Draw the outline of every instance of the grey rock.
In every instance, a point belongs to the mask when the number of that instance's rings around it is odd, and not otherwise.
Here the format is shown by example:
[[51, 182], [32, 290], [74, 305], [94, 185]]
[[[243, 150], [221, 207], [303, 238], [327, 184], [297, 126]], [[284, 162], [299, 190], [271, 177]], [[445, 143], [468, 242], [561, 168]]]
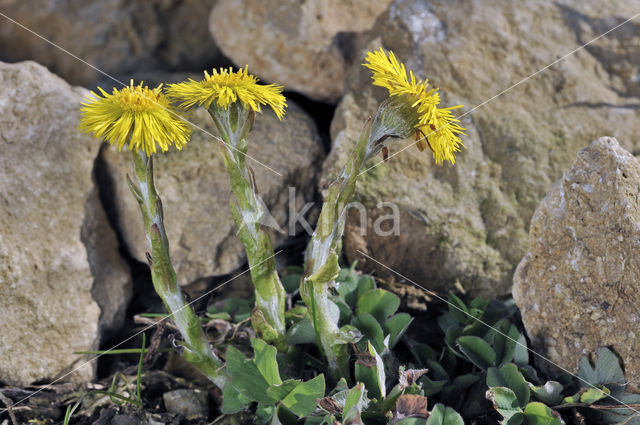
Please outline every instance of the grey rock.
[[[99, 144], [77, 131], [80, 101], [86, 93], [85, 89], [73, 88], [41, 66], [31, 62], [11, 65], [0, 63], [0, 144], [2, 148], [0, 159], [0, 324], [0, 380], [11, 385], [26, 385], [34, 381], [53, 378], [79, 365], [82, 358], [73, 352], [97, 348], [99, 307], [91, 297], [93, 282], [87, 251], [80, 238], [87, 200], [93, 189], [91, 174], [94, 159], [99, 149]], [[88, 380], [92, 378], [94, 365], [85, 365], [72, 375], [75, 380]]]
[[208, 31], [208, 14], [216, 0], [155, 0], [139, 2], [132, 2], [125, 0], [105, 0], [97, 2], [87, 2], [80, 0], [44, 2], [37, 0], [3, 0], [0, 4], [0, 12], [60, 47], [58, 48], [5, 18], [0, 27], [0, 59], [5, 61], [36, 60], [73, 84], [90, 85], [105, 77], [100, 72], [60, 49], [62, 48], [105, 73], [118, 77], [125, 75], [124, 82], [128, 84], [128, 74], [141, 71], [200, 70], [219, 59], [220, 55]]
[[208, 396], [206, 391], [194, 389], [177, 389], [163, 394], [163, 399], [166, 410], [170, 413], [181, 414], [187, 417], [194, 417], [192, 416], [205, 417], [208, 415], [209, 406], [208, 401]]
[[[626, 1], [553, 2], [535, 1], [519, 4], [517, 8], [505, 0], [460, 1], [455, 8], [445, 1], [396, 0], [374, 25], [366, 51], [383, 47], [391, 50], [420, 78], [428, 77], [432, 87], [439, 87], [443, 106], [466, 105], [453, 115], [463, 114], [462, 123], [469, 135], [462, 138], [466, 148], [457, 158], [455, 166], [435, 166], [428, 151], [421, 153], [407, 141], [388, 143], [390, 160], [366, 172], [359, 181], [356, 197], [369, 208], [365, 237], [360, 234], [359, 217], [353, 210], [346, 225], [344, 249], [350, 261], [358, 260], [358, 267], [385, 277], [403, 279], [363, 256], [361, 251], [427, 288], [446, 292], [460, 285], [473, 295], [502, 296], [510, 292], [512, 275], [527, 247], [529, 224], [535, 208], [584, 143], [607, 133], [617, 137], [628, 151], [639, 149], [640, 113], [637, 94], [638, 44], [630, 42], [640, 27], [634, 20], [517, 86], [509, 88], [638, 12]], [[344, 163], [366, 119], [386, 96], [386, 90], [371, 86], [370, 70], [357, 65], [349, 72], [345, 84], [345, 96], [339, 105], [332, 123], [333, 148], [325, 163], [320, 188], [333, 178]], [[392, 212], [389, 206], [377, 206], [382, 201], [396, 204], [400, 216], [399, 235], [377, 236], [372, 230], [377, 219]], [[364, 50], [355, 63], [364, 62]]]
[[127, 265], [119, 256], [116, 238], [98, 198], [97, 188], [92, 178], [94, 162], [101, 144], [92, 137], [82, 134], [78, 129], [80, 103], [89, 92], [83, 88], [72, 87], [40, 65], [32, 62], [14, 64], [0, 63], [0, 178], [0, 323], [0, 381], [10, 385], [27, 385], [33, 382], [52, 379], [78, 368], [68, 379], [79, 381], [93, 379], [95, 364], [83, 364], [88, 359], [73, 352], [96, 349], [102, 332], [112, 332], [122, 323], [126, 306], [131, 295], [131, 279]]
[[[198, 279], [232, 273], [246, 261], [244, 249], [238, 237], [229, 211], [230, 187], [219, 149], [215, 127], [211, 118], [203, 108], [197, 108], [186, 114], [186, 119], [195, 124], [190, 143], [181, 151], [172, 151], [154, 156], [156, 187], [163, 202], [167, 232], [170, 243], [171, 255], [180, 285], [190, 284]], [[254, 171], [259, 193], [269, 210], [277, 227], [273, 232], [275, 246], [286, 240], [288, 231], [290, 186], [295, 188], [295, 207], [298, 212], [305, 203], [314, 200], [316, 177], [323, 159], [322, 148], [315, 125], [309, 116], [290, 100], [287, 112], [281, 123], [270, 110], [258, 115], [251, 135], [247, 163]], [[119, 152], [115, 149], [104, 149], [103, 155], [114, 186], [113, 201], [118, 212], [119, 228], [132, 255], [141, 262], [146, 262], [147, 243], [138, 206], [130, 192], [126, 182], [126, 175], [131, 172], [131, 160], [128, 152]]]
[[[536, 211], [531, 222], [529, 247], [514, 276], [513, 294], [534, 349], [562, 368], [576, 372], [580, 355], [588, 355], [603, 346], [611, 347], [620, 357], [626, 370], [626, 378], [637, 391], [640, 377], [640, 339], [638, 333], [640, 322], [640, 240], [638, 233], [640, 226], [640, 161], [621, 147], [615, 138], [602, 137], [581, 150], [572, 166], [552, 187]], [[547, 362], [535, 359], [545, 370], [554, 370], [553, 366]]]
[[249, 69], [269, 81], [283, 84], [286, 88], [300, 92], [312, 98], [327, 101], [336, 101], [342, 94], [344, 77], [349, 66], [354, 63], [362, 35], [371, 28], [377, 18], [388, 6], [391, 0], [311, 0], [302, 2], [273, 0], [219, 0], [211, 13], [210, 30], [222, 51], [239, 66], [249, 65]]

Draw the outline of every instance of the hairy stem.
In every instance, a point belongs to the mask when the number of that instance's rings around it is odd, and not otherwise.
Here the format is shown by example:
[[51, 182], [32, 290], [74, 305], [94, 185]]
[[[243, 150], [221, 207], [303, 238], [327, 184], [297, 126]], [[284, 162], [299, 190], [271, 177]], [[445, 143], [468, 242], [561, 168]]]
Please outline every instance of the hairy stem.
[[330, 289], [339, 273], [338, 259], [341, 248], [341, 242], [345, 224], [347, 207], [354, 194], [358, 177], [366, 161], [382, 149], [385, 140], [410, 137], [413, 133], [418, 118], [408, 98], [403, 97], [392, 97], [383, 102], [379, 107], [374, 119], [367, 121], [352, 153], [338, 177], [330, 185], [318, 221], [317, 226], [307, 250], [305, 270], [300, 292], [311, 313], [318, 344], [327, 360], [330, 374], [336, 379], [343, 376], [348, 376], [348, 345], [359, 337], [350, 325], [339, 328], [339, 316], [334, 313], [338, 309], [330, 298]]
[[305, 275], [301, 284], [301, 294], [311, 313], [318, 345], [328, 361], [329, 372], [333, 377], [348, 376], [348, 342], [351, 336], [342, 334], [346, 332], [338, 328], [337, 318], [331, 312], [337, 308], [329, 297], [329, 288], [333, 283], [339, 271], [338, 258], [346, 216], [346, 208], [353, 195], [358, 175], [367, 156], [371, 129], [369, 121], [362, 132], [354, 150], [347, 163], [336, 180], [331, 183], [306, 255]]
[[255, 117], [255, 112], [246, 109], [237, 101], [225, 109], [212, 104], [209, 111], [224, 142], [220, 144], [220, 150], [229, 178], [234, 197], [230, 202], [230, 210], [240, 238], [245, 248], [251, 270], [251, 276], [255, 289], [256, 307], [252, 313], [252, 325], [261, 337], [281, 350], [286, 349], [284, 313], [286, 293], [277, 274], [275, 256], [270, 237], [262, 223], [266, 212], [266, 207], [257, 192], [255, 178], [252, 171], [245, 163], [245, 158], [248, 147], [248, 139]]
[[128, 181], [130, 189], [139, 204], [143, 219], [147, 239], [152, 253], [147, 253], [154, 287], [184, 339], [182, 345], [184, 349], [183, 353], [186, 359], [195, 366], [220, 388], [224, 386], [226, 379], [221, 368], [223, 364], [213, 353], [199, 321], [189, 304], [185, 302], [177, 282], [176, 274], [171, 262], [169, 251], [169, 243], [166, 234], [163, 219], [163, 210], [161, 200], [155, 189], [152, 158], [142, 151], [132, 153], [135, 173], [135, 183], [129, 177]]

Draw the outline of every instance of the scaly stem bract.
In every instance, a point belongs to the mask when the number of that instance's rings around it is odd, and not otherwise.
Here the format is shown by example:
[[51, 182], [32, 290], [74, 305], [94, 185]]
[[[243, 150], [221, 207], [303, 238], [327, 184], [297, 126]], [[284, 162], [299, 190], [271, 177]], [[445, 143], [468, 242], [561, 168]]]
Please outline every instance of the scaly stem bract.
[[222, 370], [222, 361], [215, 356], [203, 331], [200, 321], [193, 311], [189, 304], [186, 304], [177, 282], [176, 274], [171, 262], [169, 250], [169, 243], [166, 234], [163, 219], [163, 210], [161, 200], [155, 189], [152, 157], [142, 151], [132, 153], [135, 173], [135, 183], [129, 177], [128, 181], [130, 189], [139, 204], [142, 215], [147, 238], [151, 251], [148, 257], [154, 288], [163, 301], [165, 306], [184, 339], [182, 343], [184, 357], [194, 365], [221, 389], [227, 380]]
[[302, 298], [310, 310], [318, 344], [328, 363], [329, 372], [335, 380], [349, 375], [348, 368], [348, 344], [356, 341], [359, 337], [358, 332], [350, 325], [339, 328], [339, 315], [334, 313], [339, 310], [330, 298], [330, 289], [339, 273], [338, 259], [341, 249], [341, 242], [345, 224], [347, 207], [354, 194], [357, 180], [365, 162], [379, 152], [384, 141], [390, 138], [405, 138], [413, 134], [417, 117], [405, 97], [396, 97], [388, 99], [380, 105], [373, 121], [369, 120], [365, 125], [352, 153], [340, 174], [330, 185], [319, 217], [317, 226], [306, 252], [305, 272], [300, 291]]
[[277, 273], [275, 257], [271, 239], [262, 223], [267, 208], [257, 192], [253, 171], [245, 165], [245, 158], [248, 147], [248, 139], [255, 117], [255, 112], [244, 108], [238, 101], [225, 108], [218, 107], [214, 102], [208, 109], [224, 142], [220, 144], [220, 150], [229, 178], [234, 197], [230, 202], [230, 210], [240, 238], [245, 248], [255, 289], [256, 307], [252, 313], [252, 325], [261, 337], [281, 350], [285, 350], [285, 326], [284, 315], [286, 294]]

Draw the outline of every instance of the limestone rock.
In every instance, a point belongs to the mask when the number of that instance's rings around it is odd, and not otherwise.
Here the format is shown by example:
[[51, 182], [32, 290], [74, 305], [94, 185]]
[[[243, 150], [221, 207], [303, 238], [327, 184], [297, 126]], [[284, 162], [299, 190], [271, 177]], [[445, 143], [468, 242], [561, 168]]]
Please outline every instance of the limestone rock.
[[110, 225], [99, 198], [97, 187], [94, 187], [89, 196], [85, 205], [85, 214], [81, 232], [81, 241], [86, 247], [90, 269], [94, 279], [94, 284], [91, 291], [92, 297], [98, 304], [100, 308], [99, 328], [101, 335], [116, 333], [124, 321], [127, 308], [133, 292], [133, 284], [129, 267], [125, 260], [120, 256], [117, 237]]
[[[432, 86], [441, 88], [442, 106], [466, 105], [457, 111], [468, 134], [462, 139], [467, 148], [458, 156], [455, 166], [435, 166], [429, 152], [419, 153], [415, 146], [402, 150], [409, 142], [388, 141], [390, 160], [366, 172], [359, 183], [356, 198], [368, 206], [367, 235], [361, 236], [358, 215], [352, 211], [346, 227], [344, 249], [350, 261], [358, 259], [358, 266], [389, 278], [392, 273], [363, 256], [359, 250], [429, 289], [451, 291], [457, 281], [473, 295], [495, 296], [509, 293], [514, 269], [526, 251], [529, 223], [534, 210], [550, 186], [569, 165], [584, 142], [611, 133], [629, 150], [639, 149], [640, 116], [637, 82], [640, 24], [630, 22], [515, 87], [507, 89], [638, 12], [627, 2], [526, 2], [515, 7], [507, 0], [460, 1], [456, 7], [445, 1], [395, 0], [373, 27], [367, 51], [381, 46], [391, 50], [421, 78], [428, 77]], [[332, 125], [333, 148], [325, 163], [321, 186], [328, 182], [344, 163], [367, 116], [375, 113], [378, 102], [386, 97], [385, 89], [371, 87], [371, 71], [357, 64], [348, 75], [345, 84], [346, 95], [338, 107]], [[376, 235], [372, 228], [380, 217], [393, 213], [390, 206], [375, 206], [382, 201], [396, 204], [400, 218], [398, 235]], [[355, 64], [363, 63], [364, 50]]]
[[[84, 360], [73, 352], [97, 348], [99, 307], [92, 297], [92, 288], [99, 291], [102, 284], [108, 280], [111, 289], [124, 293], [129, 279], [126, 268], [121, 262], [105, 260], [114, 256], [113, 234], [97, 201], [92, 176], [93, 163], [99, 149], [98, 142], [78, 131], [80, 101], [89, 93], [84, 89], [72, 87], [40, 65], [30, 62], [15, 64], [0, 63], [0, 206], [0, 350], [0, 382], [11, 385], [26, 385], [34, 381], [51, 379], [81, 365]], [[71, 378], [87, 380], [92, 378], [94, 366], [88, 365], [79, 369]], [[98, 237], [102, 243], [84, 243], [80, 232], [100, 228], [100, 233], [87, 235], [95, 242]], [[118, 313], [109, 312], [102, 322], [107, 328], [118, 320]], [[100, 300], [106, 311], [115, 308]], [[96, 215], [87, 219], [87, 213]]]
[[[614, 138], [602, 137], [580, 152], [571, 168], [555, 183], [534, 214], [531, 224], [529, 247], [514, 276], [513, 296], [521, 311], [524, 324], [535, 349], [566, 369], [576, 372], [579, 358], [602, 346], [610, 346], [622, 359], [628, 381], [637, 383], [640, 378], [640, 339], [638, 334], [640, 314], [640, 161], [622, 148]], [[550, 365], [536, 359], [540, 366], [550, 369]]]
[[[207, 16], [216, 0], [156, 0], [132, 2], [127, 0], [104, 0], [97, 2], [86, 2], [81, 0], [46, 2], [35, 0], [5, 0], [0, 3], [0, 12], [106, 73], [123, 79], [127, 84], [130, 72], [150, 71], [191, 70], [200, 72], [204, 68], [209, 67], [220, 55], [209, 33]], [[103, 78], [101, 73], [15, 24], [3, 18], [0, 27], [0, 59], [5, 61], [36, 60], [73, 84], [90, 85]]]
[[391, 0], [311, 0], [302, 2], [274, 0], [219, 0], [212, 11], [210, 19], [210, 30], [221, 50], [239, 66], [249, 65], [250, 70], [268, 80], [283, 84], [288, 89], [300, 92], [314, 99], [332, 101], [339, 99], [342, 94], [344, 75], [357, 54], [361, 34], [369, 30], [377, 18], [388, 6]]
[[[238, 238], [229, 210], [230, 190], [228, 179], [219, 150], [215, 127], [209, 114], [201, 107], [186, 114], [186, 118], [197, 126], [193, 128], [191, 140], [181, 152], [173, 150], [154, 156], [156, 186], [163, 203], [165, 214], [165, 224], [170, 243], [171, 255], [180, 285], [188, 284], [200, 278], [228, 274], [240, 267], [246, 259], [243, 246]], [[314, 200], [316, 176], [323, 159], [322, 147], [313, 120], [290, 100], [286, 115], [281, 122], [269, 109], [258, 115], [251, 135], [247, 163], [255, 172], [258, 191], [282, 233], [273, 231], [275, 246], [287, 238], [290, 207], [299, 212], [305, 203]], [[129, 191], [126, 181], [126, 173], [132, 173], [130, 154], [110, 148], [102, 151], [114, 186], [113, 199], [117, 208], [120, 231], [132, 255], [141, 262], [146, 262], [145, 253], [148, 249], [138, 205]], [[295, 206], [289, 202], [290, 196], [295, 197]]]

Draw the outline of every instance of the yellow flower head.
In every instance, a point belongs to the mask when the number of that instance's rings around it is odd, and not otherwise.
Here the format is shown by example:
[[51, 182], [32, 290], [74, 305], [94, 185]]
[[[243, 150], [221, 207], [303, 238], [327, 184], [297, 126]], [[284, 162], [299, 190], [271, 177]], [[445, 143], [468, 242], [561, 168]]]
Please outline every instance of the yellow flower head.
[[141, 84], [134, 86], [132, 80], [130, 85], [119, 90], [114, 88], [111, 95], [98, 86], [101, 96], [92, 91], [81, 110], [80, 130], [106, 140], [112, 145], [116, 144], [119, 150], [128, 142], [129, 149], [138, 152], [140, 148], [149, 156], [157, 151], [157, 145], [164, 152], [173, 144], [180, 150], [188, 142], [190, 135], [190, 128], [187, 123], [179, 118], [173, 110], [168, 99], [161, 91], [161, 85], [152, 90]]
[[410, 70], [408, 76], [404, 65], [397, 60], [394, 54], [390, 50], [388, 56], [381, 47], [379, 51], [369, 52], [366, 58], [365, 66], [373, 71], [373, 85], [388, 88], [390, 96], [398, 96], [407, 95], [407, 98], [413, 100], [412, 106], [420, 117], [416, 128], [416, 133], [419, 138], [417, 144], [420, 151], [424, 150], [428, 145], [431, 149], [436, 163], [441, 165], [445, 159], [455, 164], [455, 154], [464, 146], [456, 134], [465, 134], [464, 130], [453, 116], [451, 110], [462, 107], [462, 105], [445, 108], [438, 108], [440, 98], [436, 88], [428, 90], [428, 80], [418, 80]]
[[215, 101], [218, 106], [226, 109], [230, 105], [238, 101], [246, 108], [261, 113], [261, 105], [268, 105], [273, 109], [279, 119], [283, 117], [286, 105], [286, 100], [282, 94], [282, 86], [272, 84], [268, 85], [258, 85], [258, 78], [248, 73], [247, 67], [234, 73], [231, 68], [218, 70], [214, 69], [211, 75], [205, 71], [205, 78], [201, 81], [195, 81], [191, 79], [183, 83], [171, 84], [168, 89], [168, 94], [171, 98], [181, 101], [180, 106], [184, 108], [189, 108], [198, 105], [207, 108]]

